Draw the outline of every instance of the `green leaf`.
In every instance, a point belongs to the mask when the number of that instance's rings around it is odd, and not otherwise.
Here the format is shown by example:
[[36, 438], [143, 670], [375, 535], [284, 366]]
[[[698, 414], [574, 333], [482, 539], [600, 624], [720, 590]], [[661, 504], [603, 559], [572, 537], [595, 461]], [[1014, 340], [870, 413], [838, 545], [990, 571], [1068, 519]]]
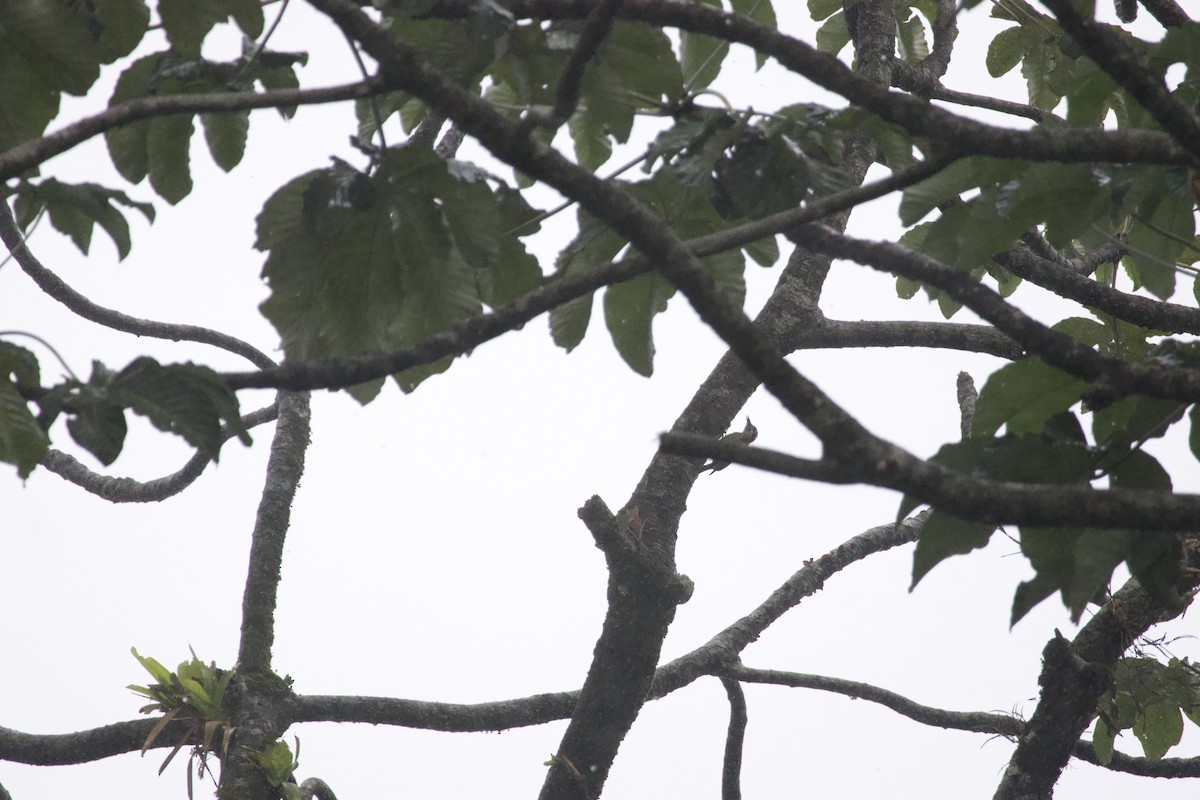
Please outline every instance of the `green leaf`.
[[815, 42], [819, 51], [837, 56], [851, 40], [850, 34], [846, 24], [844, 12], [840, 11], [827, 18], [818, 29], [815, 36]]
[[214, 114], [201, 115], [205, 138], [214, 161], [223, 171], [229, 172], [241, 162], [244, 153], [249, 127], [249, 111], [240, 113]]
[[109, 389], [113, 400], [148, 418], [160, 430], [176, 433], [213, 460], [217, 460], [223, 439], [219, 428], [222, 420], [228, 423], [245, 444], [250, 444], [250, 438], [241, 421], [236, 396], [212, 369], [188, 363], [184, 364], [160, 365], [151, 358], [142, 357], [135, 360], [112, 379]]
[[103, 58], [94, 33], [90, 30], [87, 11], [61, 1], [0, 0], [0, 19], [4, 20], [0, 33], [0, 49], [18, 53], [46, 87], [79, 96], [86, 94], [99, 75], [99, 68]]
[[1060, 592], [1064, 603], [1071, 612], [1073, 622], [1077, 622], [1088, 603], [1110, 582], [1113, 570], [1126, 558], [1135, 534], [1128, 531], [1067, 528], [1041, 528], [1024, 526], [1020, 529], [1021, 549], [1037, 572], [1037, 579], [1022, 586], [1033, 584], [1037, 589], [1023, 597], [1018, 592], [1018, 602], [1014, 603], [1012, 624], [1016, 623], [1032, 606], [1029, 602], [1036, 594], [1044, 592], [1043, 597], [1056, 589]]
[[267, 778], [272, 786], [279, 787], [289, 780], [295, 768], [295, 762], [290, 747], [281, 740], [268, 746], [264, 752], [260, 753], [251, 752], [251, 756]]
[[897, 45], [904, 60], [911, 64], [916, 64], [929, 55], [929, 48], [925, 35], [925, 29], [920, 16], [910, 11], [906, 19], [902, 19], [897, 15]]
[[653, 373], [653, 358], [655, 350], [652, 338], [652, 321], [654, 316], [666, 310], [668, 298], [675, 292], [674, 287], [656, 272], [649, 272], [631, 280], [611, 285], [605, 293], [604, 302], [605, 320], [615, 346], [622, 357], [635, 372], [647, 377]]
[[1133, 732], [1142, 745], [1145, 756], [1149, 761], [1154, 762], [1162, 758], [1169, 749], [1181, 741], [1183, 730], [1183, 720], [1179, 707], [1167, 704], [1157, 703], [1145, 707], [1133, 727]]
[[155, 680], [155, 682], [164, 686], [172, 684], [172, 673], [154, 658], [141, 656], [137, 651], [135, 647], [131, 647], [131, 652], [139, 662], [151, 675]]
[[842, 10], [842, 4], [841, 0], [808, 0], [808, 8], [811, 18], [815, 21], [820, 21]]
[[[719, 74], [722, 62], [729, 52], [728, 42], [702, 34], [696, 34], [686, 31], [680, 31], [681, 49], [681, 70], [686, 85], [690, 91], [694, 92], [708, 87]], [[721, 0], [698, 0], [705, 5], [721, 8]]]
[[[771, 0], [731, 0], [732, 9], [735, 13], [750, 17], [757, 23], [773, 30], [777, 29], [777, 20], [775, 11]], [[756, 51], [756, 69], [761, 69], [766, 62], [767, 58], [763, 53]]]
[[146, 140], [147, 163], [151, 185], [159, 195], [172, 204], [176, 204], [191, 192], [192, 186], [189, 163], [190, 140], [194, 130], [193, 117], [183, 115], [158, 118], [151, 123]]
[[[125, 179], [136, 184], [145, 178], [148, 172], [147, 139], [151, 123], [147, 121], [114, 128], [105, 132], [105, 140], [114, 166]], [[150, 90], [151, 81], [164, 54], [147, 55], [135, 61], [122, 72], [117, 81], [108, 104], [110, 108], [128, 100], [143, 96]]]
[[1136, 217], [1129, 236], [1130, 252], [1122, 261], [1135, 283], [1134, 289], [1143, 286], [1160, 299], [1168, 299], [1175, 291], [1175, 263], [1195, 235], [1192, 198], [1171, 193], [1164, 196], [1148, 223], [1141, 217]]
[[60, 97], [58, 89], [35, 72], [29, 61], [8, 44], [11, 37], [0, 34], [0, 75], [4, 76], [0, 83], [0, 151], [4, 151], [40, 137], [49, 123], [58, 113]]
[[1008, 432], [1016, 434], [1039, 432], [1050, 417], [1073, 406], [1088, 389], [1088, 384], [1048, 365], [1037, 357], [1029, 357], [1002, 367], [990, 376], [980, 393], [973, 428], [973, 435], [987, 437], [994, 435], [1001, 425], [1006, 425]]
[[1026, 80], [1029, 104], [1044, 111], [1052, 111], [1061, 100], [1061, 96], [1054, 88], [1050, 79], [1063, 56], [1057, 46], [1034, 39], [1030, 43], [1021, 65], [1022, 75]]
[[172, 48], [187, 58], [199, 58], [202, 44], [208, 33], [217, 25], [232, 17], [249, 39], [255, 39], [262, 33], [263, 19], [261, 7], [256, 0], [160, 0], [158, 7], [159, 15]]
[[1189, 425], [1190, 423], [1188, 443], [1190, 451], [1195, 458], [1200, 462], [1200, 405], [1193, 405], [1189, 413]]
[[123, 408], [116, 404], [99, 398], [90, 398], [85, 402], [77, 405], [67, 423], [68, 430], [75, 442], [90, 452], [105, 466], [111, 465], [121, 452], [127, 431], [127, 427]]
[[1003, 30], [993, 38], [988, 48], [985, 63], [989, 73], [993, 78], [997, 78], [1007, 73], [1017, 65], [1025, 55], [1028, 45], [1028, 37], [1025, 30], [1021, 25]]
[[129, 227], [122, 213], [115, 207], [113, 203], [136, 209], [153, 222], [155, 214], [153, 206], [133, 201], [124, 193], [91, 183], [77, 184], [64, 184], [50, 177], [37, 184], [22, 184], [18, 189], [18, 196], [34, 206], [45, 208], [55, 229], [69, 236], [84, 255], [88, 253], [94, 224], [99, 223], [113, 241], [122, 260], [129, 254], [131, 246]]
[[41, 428], [14, 384], [8, 378], [0, 378], [0, 461], [16, 465], [20, 478], [27, 478], [44, 457], [49, 445], [49, 438]]
[[771, 267], [779, 261], [780, 252], [776, 238], [772, 237], [761, 239], [743, 246], [741, 250], [757, 264], [764, 267]]
[[928, 518], [920, 533], [913, 559], [913, 577], [910, 590], [934, 567], [947, 558], [985, 547], [995, 529], [992, 525], [968, 522], [935, 510]]
[[594, 171], [608, 161], [612, 153], [612, 144], [605, 128], [593, 114], [575, 114], [568, 121], [567, 126], [573, 142], [577, 160], [580, 166], [590, 171]]
[[1117, 731], [1112, 730], [1102, 719], [1097, 719], [1092, 739], [1093, 748], [1099, 762], [1103, 766], [1109, 766], [1114, 750], [1114, 742]]

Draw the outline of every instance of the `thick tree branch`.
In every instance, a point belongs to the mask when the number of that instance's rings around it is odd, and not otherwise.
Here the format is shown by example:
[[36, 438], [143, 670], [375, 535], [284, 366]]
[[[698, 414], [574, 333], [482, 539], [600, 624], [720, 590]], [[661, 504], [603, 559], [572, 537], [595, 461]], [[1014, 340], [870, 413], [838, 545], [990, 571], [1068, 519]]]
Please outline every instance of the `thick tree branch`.
[[1170, 93], [1163, 78], [1155, 74], [1144, 57], [1127, 44], [1107, 26], [1080, 16], [1069, 0], [1043, 0], [1044, 4], [1054, 13], [1063, 29], [1098, 66], [1123, 87], [1143, 106], [1165, 131], [1169, 132], [1178, 144], [1188, 150], [1196, 160], [1200, 160], [1200, 120], [1195, 113]]
[[[1143, 490], [1094, 489], [1086, 485], [1028, 484], [980, 479], [942, 471], [942, 478], [918, 479], [920, 489], [915, 484], [905, 491], [940, 510], [968, 520], [999, 525], [1075, 526], [1106, 529], [1119, 527], [1142, 531], [1193, 531], [1200, 516], [1200, 495]], [[661, 437], [662, 450], [698, 459], [714, 458], [788, 476], [834, 484], [864, 483], [887, 488], [899, 488], [893, 475], [881, 472], [874, 475], [846, 467], [837, 461], [800, 459], [777, 451], [691, 434], [666, 433]], [[924, 464], [913, 476], [928, 469], [941, 472], [936, 465]]]
[[1021, 247], [1013, 247], [1007, 252], [996, 256], [994, 260], [1015, 275], [1082, 305], [1098, 309], [1117, 318], [1148, 329], [1171, 333], [1200, 334], [1200, 310], [1194, 307], [1160, 301], [1119, 291], [1089, 278], [1084, 274], [1069, 267], [1056, 265]]
[[[167, 476], [147, 481], [139, 481], [131, 478], [102, 475], [94, 472], [70, 455], [54, 449], [49, 449], [41, 464], [51, 472], [95, 495], [114, 503], [144, 502], [158, 502], [180, 493], [189, 486], [201, 475], [211, 459], [199, 451], [179, 470]], [[241, 417], [243, 426], [249, 429], [276, 419], [277, 413], [276, 404], [272, 405]], [[226, 426], [222, 426], [223, 442], [238, 435]]]
[[238, 662], [240, 673], [263, 673], [269, 671], [274, 633], [274, 614], [285, 538], [290, 519], [291, 506], [304, 468], [305, 453], [309, 443], [310, 421], [309, 398], [306, 394], [281, 392], [277, 399], [278, 420], [267, 468], [266, 483], [262, 493], [251, 543], [248, 574], [244, 592]]
[[89, 139], [110, 130], [151, 118], [181, 114], [225, 113], [255, 109], [330, 103], [369, 97], [386, 91], [384, 84], [376, 78], [340, 86], [316, 89], [286, 89], [257, 92], [231, 92], [145, 97], [127, 101], [40, 138], [26, 142], [0, 154], [0, 182], [19, 176], [53, 157], [69, 150]]
[[1165, 27], [1177, 27], [1189, 24], [1192, 20], [1174, 0], [1140, 0], [1141, 5], [1145, 7], [1158, 22]]
[[42, 264], [29, 249], [7, 202], [0, 202], [0, 237], [24, 272], [31, 277], [42, 291], [65, 306], [80, 317], [112, 329], [137, 335], [174, 341], [191, 341], [210, 345], [241, 356], [260, 368], [274, 367], [274, 361], [251, 345], [236, 338], [204, 327], [161, 322], [133, 317], [98, 305], [72, 288]]
[[[1017, 748], [995, 794], [996, 800], [1038, 800], [1049, 797], [1079, 738], [1094, 718], [1099, 698], [1111, 686], [1113, 666], [1130, 645], [1152, 625], [1179, 615], [1186, 606], [1173, 607], [1152, 597], [1132, 578], [1080, 631], [1072, 643], [1057, 633], [1043, 650], [1043, 669], [1039, 680], [1042, 690], [1038, 705], [1019, 739]], [[1196, 576], [1188, 578], [1188, 587], [1197, 583]]]

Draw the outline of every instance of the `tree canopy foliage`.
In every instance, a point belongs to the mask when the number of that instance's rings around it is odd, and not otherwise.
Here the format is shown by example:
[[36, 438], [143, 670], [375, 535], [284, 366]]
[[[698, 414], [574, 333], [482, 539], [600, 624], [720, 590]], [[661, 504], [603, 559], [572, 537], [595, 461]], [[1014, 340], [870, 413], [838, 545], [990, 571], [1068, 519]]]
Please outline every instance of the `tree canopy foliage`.
[[[298, 721], [364, 721], [447, 730], [492, 730], [570, 719], [543, 786], [542, 798], [597, 797], [642, 704], [709, 674], [723, 680], [732, 707], [723, 796], [738, 797], [746, 682], [806, 686], [806, 676], [745, 668], [738, 654], [784, 612], [860, 557], [915, 541], [913, 585], [948, 558], [983, 548], [1001, 529], [1016, 538], [1035, 575], [1014, 588], [1011, 623], [1055, 595], [1082, 626], [1072, 641], [1056, 634], [1043, 651], [1042, 697], [1031, 719], [926, 710], [877, 688], [846, 682], [814, 686], [880, 702], [919, 721], [1012, 737], [1017, 745], [996, 797], [1047, 797], [1070, 757], [1144, 775], [1200, 777], [1197, 758], [1166, 758], [1188, 719], [1200, 725], [1200, 675], [1188, 661], [1125, 654], [1150, 626], [1180, 616], [1200, 583], [1195, 462], [1173, 466], [1150, 453], [1155, 439], [1182, 439], [1200, 460], [1200, 284], [1195, 216], [1200, 184], [1200, 28], [1174, 0], [1117, 0], [1113, 10], [1089, 0], [809, 0], [813, 41], [782, 25], [772, 0], [309, 0], [360, 59], [362, 79], [339, 86], [301, 86], [309, 54], [271, 50], [271, 34], [290, 4], [243, 0], [0, 1], [0, 235], [16, 263], [43, 291], [86, 319], [139, 336], [198, 342], [242, 356], [251, 366], [239, 373], [143, 357], [54, 381], [35, 348], [10, 331], [0, 339], [0, 457], [22, 479], [43, 468], [113, 501], [160, 500], [185, 489], [234, 437], [250, 445], [252, 428], [276, 420], [266, 487], [253, 534], [238, 663], [222, 669], [193, 657], [174, 671], [134, 652], [155, 682], [135, 688], [159, 717], [51, 738], [0, 729], [0, 759], [42, 764], [75, 763], [158, 746], [221, 761], [221, 797], [333, 796], [319, 779], [301, 780], [284, 733]], [[654, 322], [679, 294], [731, 349], [672, 426], [630, 498], [615, 512], [595, 496], [579, 512], [609, 568], [608, 614], [579, 690], [472, 707], [297, 694], [272, 668], [273, 614], [289, 507], [303, 468], [311, 390], [344, 390], [364, 405], [380, 397], [389, 378], [407, 394], [478, 346], [546, 315], [553, 342], [567, 352], [605, 333], [628, 368], [650, 379], [655, 369]], [[123, 259], [138, 257], [131, 217], [151, 221], [192, 194], [195, 124], [214, 163], [226, 172], [241, 168], [256, 111], [274, 110], [302, 137], [304, 105], [353, 103], [357, 160], [311, 166], [271, 192], [255, 222], [267, 296], [259, 310], [277, 332], [284, 359], [216, 330], [131, 316], [93, 303], [39, 261], [33, 229], [43, 217], [86, 255], [98, 225]], [[660, 664], [662, 639], [693, 584], [675, 569], [679, 522], [707, 457], [828, 484], [867, 484], [896, 492], [897, 517], [805, 566], [754, 613], [684, 658]], [[923, 459], [869, 430], [785, 358], [800, 349], [860, 347], [931, 348], [990, 354], [1008, 361], [980, 383], [959, 375], [962, 437]], [[865, 322], [829, 320], [818, 305], [835, 258], [894, 275], [897, 296], [933, 300], [947, 321], [966, 309], [974, 322]], [[187, 442], [196, 455], [179, 474], [144, 483], [108, 478], [63, 452], [74, 447], [109, 467], [125, 448], [129, 411]], [[806, 459], [721, 436], [760, 385], [821, 442], [821, 458]], [[735, 46], [840, 98], [827, 105], [781, 94], [772, 108], [745, 108], [736, 94], [714, 89]], [[103, 186], [54, 169], [47, 161], [101, 135], [123, 185]], [[944, 85], [950, 61], [977, 56], [994, 80], [1018, 70], [1027, 93], [1020, 101]], [[899, 241], [848, 235], [847, 220], [858, 205], [898, 195]], [[744, 313], [747, 267], [783, 265], [776, 290], [754, 320]], [[88, 118], [62, 119], [63, 96], [83, 97], [115, 73], [109, 105]], [[1004, 23], [982, 55], [955, 51], [958, 34], [988, 19]], [[1065, 312], [1050, 325], [1022, 307], [1030, 285], [1057, 295]], [[570, 239], [550, 264], [537, 255], [549, 227], [570, 224]], [[238, 393], [278, 389], [273, 406], [247, 415]], [[239, 57], [215, 61], [210, 43], [241, 37]], [[1142, 758], [1113, 749], [1120, 731], [1133, 730]], [[545, 186], [567, 199], [564, 207], [538, 208]], [[461, 157], [464, 139], [483, 146], [487, 160]], [[612, 166], [631, 147], [641, 148], [634, 162]], [[1110, 591], [1120, 567], [1134, 577]]]

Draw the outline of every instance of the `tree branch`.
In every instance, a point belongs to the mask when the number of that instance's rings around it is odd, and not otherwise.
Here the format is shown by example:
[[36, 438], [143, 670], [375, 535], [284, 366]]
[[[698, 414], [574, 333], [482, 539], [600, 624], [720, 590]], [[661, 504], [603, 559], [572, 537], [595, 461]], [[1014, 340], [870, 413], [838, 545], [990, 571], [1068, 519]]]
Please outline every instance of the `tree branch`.
[[[997, 127], [960, 117], [909, 95], [888, 91], [885, 87], [855, 73], [836, 58], [790, 36], [758, 24], [751, 19], [698, 3], [672, 2], [668, 0], [625, 0], [618, 17], [656, 25], [673, 27], [748, 46], [761, 54], [769, 55], [787, 69], [918, 136], [928, 137], [955, 151], [968, 150], [973, 154], [1040, 161], [1172, 164], [1193, 165], [1197, 157], [1167, 135], [1156, 131], [1119, 131], [1037, 128], [1025, 131]], [[590, 10], [595, 0], [514, 0], [509, 7], [515, 16], [544, 19], [581, 18]], [[461, 17], [468, 13], [471, 0], [436, 0], [428, 14], [440, 17]]]
[[[201, 452], [196, 452], [183, 467], [173, 474], [143, 482], [131, 478], [102, 475], [94, 472], [70, 455], [50, 448], [43, 459], [42, 464], [45, 468], [87, 491], [113, 503], [136, 503], [158, 502], [180, 493], [189, 486], [201, 475], [211, 459]], [[252, 412], [242, 417], [242, 424], [249, 429], [276, 419], [277, 408], [274, 402], [271, 406]], [[236, 434], [226, 425], [222, 427], [223, 442], [233, 438]]]
[[896, 274], [936, 286], [992, 324], [1049, 364], [1068, 373], [1098, 384], [1090, 397], [1092, 407], [1100, 407], [1128, 394], [1140, 394], [1192, 403], [1200, 399], [1200, 370], [1185, 368], [1168, 368], [1129, 362], [1096, 351], [1038, 322], [1009, 304], [995, 292], [969, 276], [931, 258], [891, 243], [857, 240], [812, 224], [794, 234], [804, 243], [835, 256], [852, 259], [880, 271]]
[[386, 91], [383, 81], [373, 78], [362, 82], [318, 89], [286, 89], [257, 92], [233, 92], [145, 97], [127, 101], [40, 138], [26, 142], [0, 154], [0, 183], [16, 177], [91, 138], [107, 131], [150, 118], [182, 114], [225, 113], [255, 109], [330, 103], [369, 97]]
[[31, 277], [41, 290], [79, 316], [108, 328], [140, 336], [178, 341], [191, 341], [210, 345], [241, 356], [261, 368], [274, 367], [274, 361], [251, 345], [236, 338], [204, 327], [161, 322], [133, 317], [98, 305], [72, 288], [47, 268], [33, 255], [17, 225], [11, 209], [6, 201], [0, 203], [0, 237], [24, 272]]
[[1165, 131], [1169, 132], [1177, 143], [1188, 150], [1196, 160], [1200, 160], [1200, 118], [1170, 93], [1163, 78], [1156, 75], [1144, 57], [1127, 44], [1116, 34], [1094, 20], [1084, 20], [1068, 0], [1043, 0], [1044, 4], [1054, 13], [1063, 29], [1095, 63], [1136, 99]]
[[730, 706], [730, 717], [727, 732], [722, 772], [722, 785], [721, 796], [722, 800], [740, 800], [742, 796], [740, 785], [740, 776], [743, 758], [744, 741], [748, 718], [746, 702], [743, 690], [738, 680], [728, 677], [721, 677], [721, 682], [726, 691]]
[[[618, 262], [609, 262], [581, 273], [551, 279], [547, 284], [494, 311], [469, 318], [408, 347], [386, 353], [292, 362], [254, 372], [226, 373], [222, 376], [231, 388], [273, 388], [295, 390], [336, 389], [391, 375], [408, 368], [468, 352], [481, 344], [520, 327], [546, 311], [612, 283], [627, 280], [654, 269], [651, 261], [636, 253]], [[798, 207], [722, 231], [687, 240], [686, 244], [697, 257], [724, 252], [785, 231], [805, 222], [823, 219], [920, 181], [943, 169], [951, 160], [933, 157], [874, 182], [815, 199]], [[980, 348], [994, 354], [1013, 351], [1004, 336], [986, 337], [979, 335]], [[847, 335], [879, 340], [870, 323], [830, 323], [831, 326], [863, 325]], [[914, 327], [906, 331], [915, 341], [922, 337]], [[943, 340], [956, 338], [948, 333]]]
[[264, 673], [270, 670], [272, 645], [274, 638], [274, 615], [284, 542], [290, 518], [291, 505], [304, 467], [305, 452], [309, 443], [310, 421], [309, 397], [300, 393], [280, 393], [277, 399], [278, 420], [267, 468], [266, 482], [259, 505], [251, 545], [248, 574], [244, 592], [238, 660], [238, 671], [244, 674]]
[[1056, 265], [1021, 247], [1014, 247], [1005, 253], [996, 255], [993, 260], [1014, 274], [1065, 298], [1096, 309], [1138, 326], [1167, 333], [1183, 333], [1200, 334], [1200, 310], [1194, 307], [1160, 301], [1123, 292], [1100, 283], [1068, 267]]
[[[1100, 696], [1111, 686], [1113, 665], [1134, 640], [1152, 625], [1182, 613], [1186, 605], [1174, 608], [1152, 597], [1132, 578], [1079, 632], [1072, 643], [1056, 632], [1043, 651], [1043, 669], [1039, 680], [1042, 690], [1037, 708], [1020, 736], [1017, 746], [995, 794], [996, 800], [1033, 800], [1049, 797], [1077, 741], [1094, 717]], [[1191, 576], [1186, 583], [1189, 587], [1197, 584], [1197, 577]]]

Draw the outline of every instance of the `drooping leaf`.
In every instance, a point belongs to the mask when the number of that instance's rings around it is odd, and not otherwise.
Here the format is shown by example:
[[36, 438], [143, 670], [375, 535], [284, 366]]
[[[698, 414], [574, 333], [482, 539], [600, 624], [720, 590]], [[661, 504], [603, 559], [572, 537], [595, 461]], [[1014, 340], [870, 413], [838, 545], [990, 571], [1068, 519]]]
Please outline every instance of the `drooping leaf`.
[[913, 577], [910, 590], [934, 567], [947, 558], [985, 547], [995, 529], [992, 525], [968, 522], [936, 510], [927, 519], [918, 539], [913, 559]]
[[0, 461], [15, 465], [21, 478], [27, 478], [44, 456], [49, 445], [49, 438], [39, 425], [12, 381], [6, 377], [0, 377]]
[[615, 346], [626, 363], [639, 374], [648, 377], [653, 373], [653, 358], [655, 351], [652, 336], [652, 319], [666, 309], [668, 300], [675, 290], [673, 286], [653, 270], [631, 280], [611, 285], [605, 293], [604, 300], [605, 320]]
[[141, 357], [132, 362], [112, 379], [108, 389], [112, 401], [148, 418], [157, 428], [180, 435], [193, 446], [214, 460], [218, 458], [223, 439], [220, 430], [221, 421], [228, 423], [243, 442], [249, 444], [250, 438], [240, 419], [237, 397], [211, 369], [189, 363], [161, 365], [149, 357]]
[[1074, 621], [1078, 621], [1085, 607], [1110, 581], [1113, 570], [1127, 557], [1132, 540], [1136, 534], [1121, 530], [1094, 530], [1070, 528], [1043, 528], [1023, 526], [1020, 531], [1022, 550], [1037, 573], [1037, 578], [1024, 593], [1019, 592], [1014, 603], [1012, 623], [1016, 623], [1037, 602], [1033, 599], [1040, 593], [1044, 597], [1058, 589]]
[[125, 193], [92, 183], [66, 184], [52, 178], [47, 178], [36, 184], [26, 183], [18, 187], [18, 220], [23, 225], [32, 219], [41, 208], [47, 210], [52, 226], [69, 237], [85, 255], [89, 251], [94, 224], [99, 223], [116, 245], [119, 258], [123, 259], [129, 254], [131, 246], [129, 226], [117, 205], [138, 210], [152, 223], [155, 215], [153, 205], [133, 201]]

